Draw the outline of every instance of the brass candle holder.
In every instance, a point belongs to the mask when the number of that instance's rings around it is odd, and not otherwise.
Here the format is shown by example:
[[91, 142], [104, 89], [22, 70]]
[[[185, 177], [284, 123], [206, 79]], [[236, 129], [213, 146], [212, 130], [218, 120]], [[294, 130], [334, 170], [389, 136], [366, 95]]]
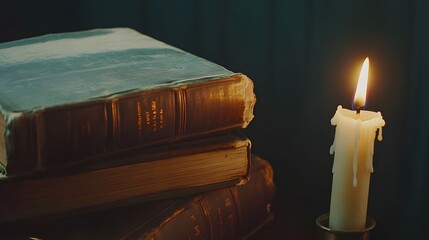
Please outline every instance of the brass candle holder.
[[376, 224], [375, 220], [368, 216], [367, 216], [365, 229], [357, 231], [340, 231], [329, 228], [329, 214], [323, 214], [316, 219], [317, 231], [317, 239], [322, 240], [370, 240], [370, 232], [374, 228]]

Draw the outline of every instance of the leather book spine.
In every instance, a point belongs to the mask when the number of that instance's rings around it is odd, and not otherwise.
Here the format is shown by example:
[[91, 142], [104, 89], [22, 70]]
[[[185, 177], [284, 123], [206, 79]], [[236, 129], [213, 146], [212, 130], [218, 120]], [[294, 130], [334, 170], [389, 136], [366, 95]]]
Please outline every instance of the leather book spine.
[[[253, 106], [255, 102], [255, 97], [253, 91], [253, 83], [245, 75], [239, 74], [231, 77], [207, 82], [202, 80], [193, 82], [177, 87], [173, 86], [129, 93], [108, 99], [100, 99], [82, 103], [44, 109], [33, 114], [28, 114], [13, 121], [9, 126], [13, 126], [6, 142], [8, 148], [7, 155], [11, 169], [8, 173], [30, 172], [36, 169], [46, 169], [76, 163], [105, 154], [163, 143], [170, 143], [179, 139], [192, 137], [234, 128], [246, 127], [253, 117]], [[20, 153], [28, 150], [26, 154]]]
[[225, 240], [230, 239], [240, 239], [245, 237], [264, 222], [268, 219], [272, 219], [272, 214], [270, 211], [270, 205], [274, 196], [275, 190], [273, 182], [273, 171], [271, 166], [264, 160], [259, 162], [259, 166], [253, 167], [251, 180], [246, 185], [232, 187], [214, 191], [195, 197], [189, 205], [177, 208], [174, 212], [164, 216], [163, 220], [158, 225], [151, 221], [152, 228], [147, 230], [147, 225], [141, 226], [122, 239], [166, 240], [171, 239], [221, 239]]

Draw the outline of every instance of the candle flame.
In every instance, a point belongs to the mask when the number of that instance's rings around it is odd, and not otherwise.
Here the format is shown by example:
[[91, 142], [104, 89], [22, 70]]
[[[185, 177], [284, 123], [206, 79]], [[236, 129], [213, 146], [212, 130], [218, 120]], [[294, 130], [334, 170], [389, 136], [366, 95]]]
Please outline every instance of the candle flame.
[[363, 63], [358, 82], [355, 94], [354, 101], [354, 105], [356, 109], [363, 109], [366, 103], [366, 97], [367, 87], [369, 68], [369, 58], [367, 57]]

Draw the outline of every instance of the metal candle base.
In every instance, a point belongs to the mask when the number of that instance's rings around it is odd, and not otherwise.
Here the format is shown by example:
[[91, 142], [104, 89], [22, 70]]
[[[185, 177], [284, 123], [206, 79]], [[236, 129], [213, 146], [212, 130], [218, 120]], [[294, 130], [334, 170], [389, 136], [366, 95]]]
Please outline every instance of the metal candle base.
[[317, 228], [317, 239], [322, 240], [370, 240], [370, 232], [375, 226], [375, 221], [371, 217], [367, 216], [366, 223], [366, 228], [362, 230], [358, 231], [342, 231], [334, 230], [329, 228], [329, 214], [323, 214], [316, 219]]

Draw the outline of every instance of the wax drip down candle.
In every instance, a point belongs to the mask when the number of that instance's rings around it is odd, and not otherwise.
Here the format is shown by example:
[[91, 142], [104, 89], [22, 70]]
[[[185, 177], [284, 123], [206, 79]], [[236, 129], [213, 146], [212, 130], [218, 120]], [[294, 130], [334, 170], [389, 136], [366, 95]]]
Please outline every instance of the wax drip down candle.
[[370, 175], [373, 171], [374, 140], [378, 129], [378, 140], [382, 141], [382, 127], [386, 124], [380, 112], [375, 112], [362, 110], [365, 106], [366, 92], [369, 68], [369, 60], [366, 58], [362, 67], [355, 96], [354, 103], [356, 111], [345, 109], [340, 105], [330, 123], [336, 127], [334, 142], [330, 149], [330, 154], [334, 154], [334, 161], [332, 170], [333, 176], [329, 220], [329, 227], [334, 230], [343, 231], [356, 231], [364, 229], [366, 221], [369, 189]]

